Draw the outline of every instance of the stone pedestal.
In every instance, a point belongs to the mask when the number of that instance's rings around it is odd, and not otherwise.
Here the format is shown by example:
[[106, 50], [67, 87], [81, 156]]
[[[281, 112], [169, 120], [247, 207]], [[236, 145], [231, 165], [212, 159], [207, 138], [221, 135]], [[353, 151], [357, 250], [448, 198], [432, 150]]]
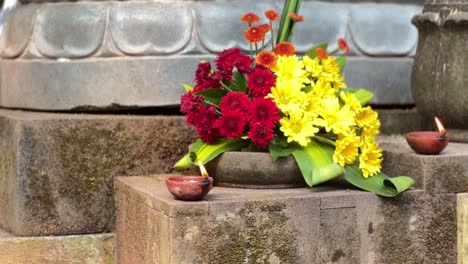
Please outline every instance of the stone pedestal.
[[117, 175], [137, 175], [170, 172], [173, 165], [187, 151], [188, 147], [195, 139], [195, 131], [187, 126], [183, 117], [171, 116], [80, 115], [76, 114], [53, 114], [0, 110], [0, 189], [0, 226], [15, 235], [22, 236], [96, 233], [112, 231], [114, 224], [113, 187], [113, 177]]
[[[0, 106], [15, 108], [43, 110], [89, 111], [158, 106], [170, 106], [179, 104], [179, 97], [184, 91], [180, 83], [191, 83], [197, 63], [202, 60], [212, 60], [216, 54], [224, 49], [236, 46], [248, 51], [248, 44], [243, 37], [244, 25], [238, 18], [245, 12], [254, 11], [260, 14], [268, 8], [282, 9], [282, 3], [269, 1], [257, 1], [253, 3], [242, 1], [167, 1], [163, 2], [145, 1], [89, 1], [46, 3], [40, 0], [17, 7], [8, 17], [0, 41]], [[417, 38], [417, 33], [410, 23], [411, 17], [422, 9], [417, 5], [346, 3], [329, 3], [304, 0], [301, 12], [310, 21], [320, 21], [320, 23], [302, 23], [297, 25], [294, 39], [298, 52], [303, 53], [318, 43], [329, 42], [331, 50], [337, 47], [336, 40], [340, 37], [347, 38], [351, 48], [348, 66], [345, 73], [349, 87], [366, 87], [376, 93], [372, 103], [379, 105], [409, 105], [413, 104], [409, 87], [410, 71]]]

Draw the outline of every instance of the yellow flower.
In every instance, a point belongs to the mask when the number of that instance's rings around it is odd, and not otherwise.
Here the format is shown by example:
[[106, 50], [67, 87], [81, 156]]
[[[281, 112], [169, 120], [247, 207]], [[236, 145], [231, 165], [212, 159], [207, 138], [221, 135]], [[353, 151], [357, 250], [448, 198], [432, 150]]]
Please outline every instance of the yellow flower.
[[319, 79], [323, 79], [329, 81], [327, 82], [331, 82], [332, 86], [337, 90], [340, 88], [346, 88], [347, 86], [344, 82], [344, 80], [340, 72], [340, 68], [334, 57], [331, 56], [326, 59], [322, 59], [322, 63], [323, 69], [322, 73], [318, 76]]
[[305, 94], [302, 101], [301, 107], [304, 112], [308, 113], [311, 118], [316, 118], [318, 115], [321, 108], [321, 98], [314, 93], [310, 92]]
[[330, 56], [325, 59], [322, 59], [322, 65], [325, 72], [331, 74], [339, 74], [340, 72], [340, 68], [337, 62], [336, 61], [335, 57], [331, 56]]
[[332, 132], [338, 135], [347, 135], [351, 129], [351, 127], [355, 125], [355, 120], [354, 113], [346, 106], [340, 108], [339, 101], [337, 97], [332, 97], [322, 100], [322, 107], [319, 112], [321, 117], [324, 119], [324, 127], [327, 132], [334, 131]]
[[367, 178], [374, 175], [379, 172], [380, 172], [381, 168], [381, 162], [383, 161], [382, 156], [382, 150], [378, 148], [377, 142], [373, 141], [365, 141], [361, 147], [361, 154], [359, 158], [359, 167], [363, 173], [363, 177]]
[[356, 123], [359, 127], [363, 127], [371, 125], [377, 120], [378, 120], [378, 116], [377, 112], [373, 111], [370, 106], [360, 109], [356, 114]]
[[353, 130], [346, 136], [340, 135], [336, 142], [336, 146], [335, 151], [333, 157], [333, 161], [343, 167], [345, 164], [353, 164], [358, 156], [358, 150], [360, 146], [360, 138], [356, 134], [355, 130]]
[[311, 81], [307, 77], [307, 72], [303, 69], [304, 65], [302, 61], [295, 55], [290, 56], [279, 56], [276, 63], [274, 67], [272, 67], [272, 71], [276, 74], [278, 80], [295, 80], [301, 83], [308, 83]]
[[303, 84], [295, 80], [290, 80], [282, 79], [276, 81], [276, 87], [272, 88], [270, 94], [267, 95], [267, 97], [272, 99], [281, 111], [286, 114], [290, 112], [297, 111], [300, 109], [300, 105], [302, 100], [303, 100], [304, 92], [301, 91]]
[[340, 95], [341, 100], [343, 101], [345, 105], [349, 106], [350, 110], [356, 113], [358, 111], [361, 109], [362, 109], [362, 107], [360, 103], [357, 99], [353, 93], [343, 92], [341, 92]]
[[280, 129], [284, 134], [287, 138], [287, 142], [296, 142], [302, 146], [306, 146], [310, 142], [310, 138], [314, 136], [319, 130], [318, 128], [314, 126], [312, 121], [304, 116], [302, 112], [292, 112], [290, 116], [283, 117], [280, 121]]
[[375, 140], [375, 137], [381, 132], [379, 131], [381, 124], [378, 118], [371, 123], [362, 127], [361, 130], [361, 135], [360, 135], [363, 141], [371, 140]]
[[320, 59], [317, 57], [313, 59], [312, 59], [308, 56], [304, 56], [303, 59], [303, 63], [307, 72], [313, 77], [315, 77], [319, 76], [323, 69], [323, 68], [320, 63]]
[[312, 92], [318, 96], [320, 98], [335, 97], [336, 95], [336, 91], [331, 85], [331, 83], [323, 79], [319, 79], [313, 86]]

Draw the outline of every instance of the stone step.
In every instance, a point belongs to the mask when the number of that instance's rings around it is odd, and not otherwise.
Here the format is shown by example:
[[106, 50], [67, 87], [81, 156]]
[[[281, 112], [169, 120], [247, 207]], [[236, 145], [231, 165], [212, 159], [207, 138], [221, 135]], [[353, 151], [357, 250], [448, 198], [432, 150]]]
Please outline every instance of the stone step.
[[153, 178], [136, 176], [116, 179], [117, 239], [119, 263], [191, 263], [224, 263], [228, 264], [249, 263], [289, 263], [293, 264], [312, 263], [456, 263], [456, 193], [429, 194], [420, 189], [409, 190], [395, 199], [382, 198], [370, 193], [333, 186], [277, 190], [256, 190], [215, 187], [204, 200], [196, 202], [186, 202], [175, 200], [167, 190], [164, 183]]
[[142, 116], [108, 115], [58, 114], [4, 110], [0, 110], [0, 185], [0, 225], [18, 236], [53, 235], [99, 233], [110, 232], [114, 227], [113, 177], [119, 175], [137, 175], [170, 172], [173, 165], [188, 150], [188, 145], [195, 141], [195, 131], [187, 126], [182, 116]]
[[0, 255], [1, 263], [6, 264], [100, 264], [109, 264], [114, 263], [114, 243], [115, 238], [114, 234], [75, 235], [71, 236], [56, 236], [34, 237], [15, 237], [0, 228]]

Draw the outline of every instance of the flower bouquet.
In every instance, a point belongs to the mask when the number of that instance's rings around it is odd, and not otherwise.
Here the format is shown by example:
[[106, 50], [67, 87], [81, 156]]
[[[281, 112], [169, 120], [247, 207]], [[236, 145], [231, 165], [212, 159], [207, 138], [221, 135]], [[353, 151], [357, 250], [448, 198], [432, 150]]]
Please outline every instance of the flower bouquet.
[[[313, 48], [301, 58], [296, 53], [294, 45], [290, 41], [296, 24], [304, 20], [298, 13], [301, 0], [286, 0], [281, 18], [275, 10], [269, 9], [264, 13], [269, 23], [255, 25], [261, 19], [256, 13], [247, 13], [240, 18], [248, 25], [244, 35], [250, 45], [249, 54], [243, 54], [239, 48], [227, 49], [220, 53], [215, 60], [216, 69], [212, 69], [210, 62], [201, 62], [198, 66], [195, 75], [194, 86], [184, 85], [187, 92], [181, 97], [181, 112], [185, 114], [188, 123], [196, 128], [199, 138], [193, 145], [189, 153], [176, 163], [175, 168], [185, 168], [196, 165], [198, 161], [207, 163], [224, 152], [243, 149], [251, 145], [269, 152], [273, 160], [292, 155], [295, 159], [306, 183], [311, 187], [329, 180], [342, 176], [345, 180], [359, 188], [384, 196], [393, 197], [412, 186], [414, 182], [411, 178], [403, 176], [391, 178], [381, 172], [382, 152], [376, 141], [376, 137], [379, 133], [380, 124], [377, 113], [366, 105], [372, 97], [372, 93], [366, 90], [349, 88], [344, 81], [342, 73], [346, 63], [346, 57], [333, 57], [339, 50], [348, 51], [349, 47], [344, 39], [338, 39], [338, 49], [327, 52], [328, 44], [322, 44]], [[271, 34], [271, 45], [265, 42], [266, 34]]]

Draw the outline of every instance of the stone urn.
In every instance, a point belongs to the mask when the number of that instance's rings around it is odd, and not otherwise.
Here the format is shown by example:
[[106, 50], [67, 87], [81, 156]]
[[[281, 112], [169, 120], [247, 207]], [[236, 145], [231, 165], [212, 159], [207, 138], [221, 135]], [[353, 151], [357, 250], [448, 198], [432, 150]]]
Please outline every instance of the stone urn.
[[227, 187], [242, 188], [265, 189], [292, 188], [297, 187], [305, 187], [306, 184], [294, 158], [290, 156], [273, 161], [269, 153], [263, 152], [234, 151], [232, 152], [225, 152], [207, 164], [206, 168], [210, 176], [214, 178], [214, 185]]
[[429, 0], [424, 6], [423, 12], [415, 16], [412, 21], [419, 31], [419, 37], [416, 55], [414, 60], [411, 83], [413, 96], [418, 110], [426, 120], [433, 120], [434, 116], [440, 116], [447, 126], [451, 128], [468, 128], [468, 0]]

